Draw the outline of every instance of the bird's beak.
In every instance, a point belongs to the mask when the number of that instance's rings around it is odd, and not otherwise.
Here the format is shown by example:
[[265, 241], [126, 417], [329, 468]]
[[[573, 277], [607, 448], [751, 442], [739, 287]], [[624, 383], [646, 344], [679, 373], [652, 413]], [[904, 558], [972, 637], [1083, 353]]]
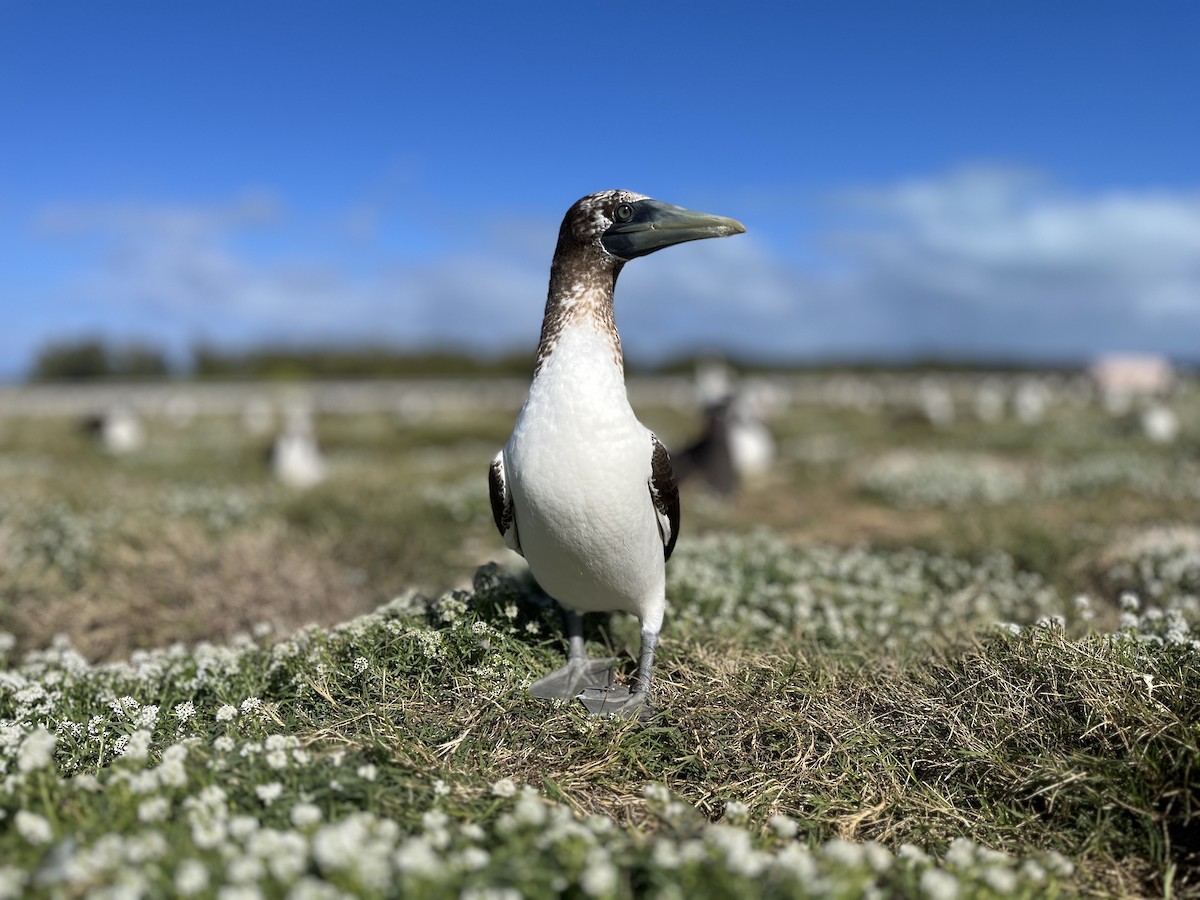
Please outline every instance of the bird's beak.
[[734, 219], [701, 213], [652, 199], [644, 199], [631, 203], [633, 214], [628, 221], [615, 223], [603, 234], [602, 243], [607, 251], [618, 258], [627, 261], [675, 244], [707, 238], [728, 236], [745, 232], [745, 227]]

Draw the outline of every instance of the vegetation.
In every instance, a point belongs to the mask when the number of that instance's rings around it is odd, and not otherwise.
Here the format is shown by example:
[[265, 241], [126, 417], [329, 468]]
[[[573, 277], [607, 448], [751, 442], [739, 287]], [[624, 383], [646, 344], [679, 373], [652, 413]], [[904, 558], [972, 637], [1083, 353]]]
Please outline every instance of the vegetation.
[[49, 344], [38, 354], [31, 377], [36, 381], [74, 381], [98, 379], [160, 379], [168, 374], [169, 367], [164, 353], [146, 345], [134, 343], [112, 347], [98, 339], [84, 339], [77, 341], [66, 341]]
[[[34, 418], [0, 422], [0, 632], [0, 770], [0, 895], [379, 896], [809, 897], [1200, 896], [1197, 841], [1200, 747], [1200, 398], [1193, 388], [1178, 395], [1182, 439], [1159, 445], [1094, 406], [1057, 395], [1041, 422], [957, 420], [935, 427], [891, 405], [848, 403], [842, 387], [777, 414], [778, 465], [728, 506], [685, 484], [684, 534], [668, 568], [670, 606], [660, 654], [652, 723], [590, 718], [579, 706], [529, 699], [524, 687], [562, 658], [559, 617], [516, 562], [504, 557], [487, 508], [485, 464], [510, 428], [514, 410], [435, 413], [401, 421], [386, 415], [321, 416], [316, 426], [331, 467], [329, 481], [305, 493], [269, 481], [264, 438], [249, 438], [235, 419], [150, 420], [146, 448], [122, 457], [101, 454], [72, 422]], [[589, 619], [590, 652], [620, 655], [619, 678], [632, 677], [638, 625], [620, 616]], [[697, 424], [687, 411], [649, 408], [643, 418], [674, 446]]]
[[277, 379], [314, 378], [473, 377], [484, 375], [509, 375], [526, 377], [531, 370], [532, 360], [528, 352], [484, 357], [466, 350], [449, 349], [437, 351], [415, 352], [384, 346], [355, 346], [342, 349], [291, 347], [262, 347], [239, 352], [201, 346], [194, 349], [191, 372], [199, 378]]

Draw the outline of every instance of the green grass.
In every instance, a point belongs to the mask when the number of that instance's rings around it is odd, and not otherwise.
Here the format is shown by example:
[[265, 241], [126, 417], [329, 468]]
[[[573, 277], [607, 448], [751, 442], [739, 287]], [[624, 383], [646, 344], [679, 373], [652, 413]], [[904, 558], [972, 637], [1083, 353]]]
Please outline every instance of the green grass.
[[[524, 687], [562, 660], [558, 615], [518, 567], [476, 565], [502, 554], [487, 511], [483, 470], [509, 419], [498, 413], [402, 428], [382, 416], [323, 421], [332, 477], [309, 493], [288, 492], [265, 479], [258, 447], [225, 421], [151, 425], [151, 445], [137, 457], [106, 459], [63, 422], [33, 420], [0, 430], [0, 627], [14, 636], [0, 641], [0, 895], [403, 896], [772, 896], [797, 897], [1200, 896], [1196, 770], [1200, 754], [1200, 539], [1196, 527], [1198, 464], [1188, 446], [1142, 447], [1098, 413], [1076, 408], [1039, 426], [897, 426], [884, 415], [820, 406], [792, 408], [775, 424], [785, 453], [775, 472], [728, 508], [687, 487], [683, 537], [667, 571], [670, 606], [656, 670], [656, 718], [647, 724], [589, 717], [579, 706], [532, 700]], [[877, 487], [870, 468], [901, 444], [920, 459], [954, 460], [943, 485]], [[637, 622], [619, 616], [588, 619], [590, 652], [620, 655], [619, 678], [632, 677]], [[997, 500], [962, 486], [981, 457], [1000, 458], [1029, 478], [1018, 495]], [[1198, 434], [1194, 394], [1183, 395], [1190, 441]], [[670, 411], [648, 411], [678, 430], [688, 424]]]

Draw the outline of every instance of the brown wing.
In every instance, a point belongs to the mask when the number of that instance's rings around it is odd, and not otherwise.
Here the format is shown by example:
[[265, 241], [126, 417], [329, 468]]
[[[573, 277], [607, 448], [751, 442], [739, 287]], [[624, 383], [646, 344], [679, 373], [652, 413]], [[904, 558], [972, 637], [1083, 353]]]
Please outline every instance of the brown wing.
[[511, 493], [508, 488], [504, 471], [503, 450], [493, 459], [489, 472], [489, 493], [492, 512], [497, 527], [504, 540], [506, 546], [518, 553], [522, 553], [517, 532]]
[[656, 436], [651, 433], [652, 449], [652, 464], [649, 490], [658, 517], [660, 534], [664, 545], [664, 559], [669, 559], [673, 551], [679, 531], [680, 515], [679, 493], [670, 458], [666, 448]]

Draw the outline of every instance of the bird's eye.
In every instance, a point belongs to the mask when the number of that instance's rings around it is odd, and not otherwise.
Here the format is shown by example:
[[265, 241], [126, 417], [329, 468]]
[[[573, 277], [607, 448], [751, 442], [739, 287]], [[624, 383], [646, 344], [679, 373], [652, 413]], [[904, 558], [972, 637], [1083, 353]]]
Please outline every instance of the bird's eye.
[[616, 221], [622, 223], [627, 222], [633, 217], [633, 210], [631, 205], [627, 203], [622, 203], [616, 207], [614, 215]]

